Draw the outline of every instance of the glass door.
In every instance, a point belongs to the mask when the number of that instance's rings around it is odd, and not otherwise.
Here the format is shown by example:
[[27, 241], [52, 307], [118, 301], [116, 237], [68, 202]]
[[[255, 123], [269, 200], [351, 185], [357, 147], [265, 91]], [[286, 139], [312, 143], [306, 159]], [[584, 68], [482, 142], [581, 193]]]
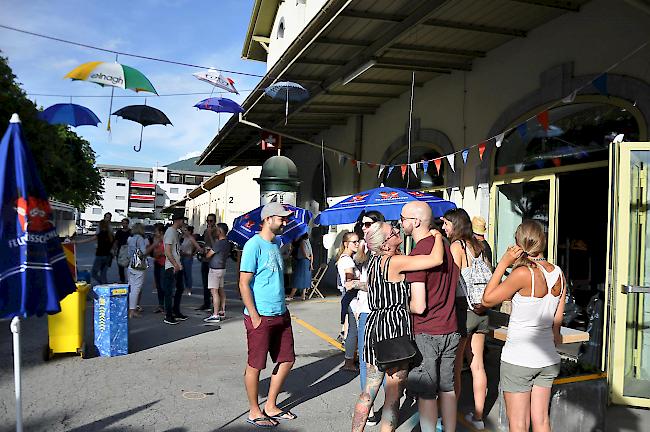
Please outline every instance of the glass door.
[[610, 338], [611, 348], [611, 356], [610, 361], [612, 402], [643, 407], [650, 407], [650, 215], [648, 211], [650, 202], [650, 143], [621, 143], [615, 151], [618, 171], [615, 175], [617, 199], [613, 200], [613, 257], [611, 289], [613, 307]]
[[557, 215], [556, 207], [557, 203], [557, 179], [555, 175], [545, 175], [526, 178], [520, 178], [509, 180], [500, 180], [493, 183], [490, 196], [491, 202], [491, 222], [493, 229], [489, 230], [490, 241], [494, 248], [494, 265], [503, 256], [508, 246], [514, 244], [514, 234], [518, 225], [525, 219], [535, 219], [544, 226], [548, 239], [546, 255], [551, 262], [555, 262], [556, 221]]

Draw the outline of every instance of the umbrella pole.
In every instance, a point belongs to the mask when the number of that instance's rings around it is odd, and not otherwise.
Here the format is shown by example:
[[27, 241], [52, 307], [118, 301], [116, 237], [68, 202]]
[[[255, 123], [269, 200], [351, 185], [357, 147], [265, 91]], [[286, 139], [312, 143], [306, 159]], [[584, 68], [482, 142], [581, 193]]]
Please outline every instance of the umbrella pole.
[[141, 150], [142, 138], [143, 134], [143, 130], [144, 126], [142, 124], [141, 126], [141, 131], [140, 135], [139, 146], [138, 147], [134, 146], [134, 151], [139, 152]]
[[21, 361], [20, 338], [20, 318], [16, 316], [11, 320], [10, 328], [13, 335], [14, 368], [15, 387], [16, 409], [16, 432], [23, 432], [22, 417], [21, 381]]
[[287, 125], [288, 121], [288, 112], [289, 98], [289, 94], [288, 85], [286, 88], [286, 94], [285, 113], [285, 126]]
[[110, 118], [112, 110], [113, 97], [114, 93], [114, 88], [116, 87], [111, 86], [111, 94], [109, 108], [109, 114], [108, 118], [107, 129], [109, 132], [111, 131], [110, 126]]

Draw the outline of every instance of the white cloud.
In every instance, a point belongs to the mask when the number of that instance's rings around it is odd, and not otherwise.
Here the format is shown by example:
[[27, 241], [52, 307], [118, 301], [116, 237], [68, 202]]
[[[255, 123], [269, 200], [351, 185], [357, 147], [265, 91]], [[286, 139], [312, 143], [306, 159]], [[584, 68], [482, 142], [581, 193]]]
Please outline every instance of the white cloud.
[[200, 156], [202, 153], [201, 149], [196, 151], [192, 151], [182, 156], [178, 159], [179, 161], [189, 159], [191, 158]]

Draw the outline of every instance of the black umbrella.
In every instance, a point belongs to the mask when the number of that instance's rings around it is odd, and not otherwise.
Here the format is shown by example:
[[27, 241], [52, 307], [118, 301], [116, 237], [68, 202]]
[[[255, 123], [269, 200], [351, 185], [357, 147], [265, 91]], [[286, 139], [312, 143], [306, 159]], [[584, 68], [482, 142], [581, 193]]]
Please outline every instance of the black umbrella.
[[155, 108], [146, 105], [146, 102], [145, 105], [132, 105], [121, 108], [112, 114], [126, 119], [142, 124], [140, 138], [139, 147], [133, 149], [138, 153], [141, 149], [143, 127], [158, 124], [163, 125], [172, 124], [166, 115], [161, 111]]

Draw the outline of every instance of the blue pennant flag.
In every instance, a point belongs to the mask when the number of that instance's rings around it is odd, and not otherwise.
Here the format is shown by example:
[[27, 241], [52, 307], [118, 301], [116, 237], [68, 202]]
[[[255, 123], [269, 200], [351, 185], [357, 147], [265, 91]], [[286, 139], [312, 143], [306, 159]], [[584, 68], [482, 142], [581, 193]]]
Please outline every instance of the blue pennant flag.
[[391, 174], [394, 169], [394, 166], [389, 166], [388, 171], [387, 178], [389, 178]]
[[469, 149], [466, 149], [462, 151], [462, 157], [464, 164], [466, 164], [469, 152]]
[[528, 129], [527, 127], [527, 123], [525, 122], [517, 126], [517, 132], [518, 132], [520, 136], [522, 141], [525, 141], [527, 134]]
[[422, 160], [423, 171], [426, 173], [428, 170], [429, 162], [428, 160], [424, 160], [423, 162]]
[[593, 86], [597, 89], [599, 93], [603, 95], [607, 95], [608, 93], [608, 88], [607, 90], [608, 83], [608, 79], [607, 74], [602, 74], [602, 75], [593, 80]]

